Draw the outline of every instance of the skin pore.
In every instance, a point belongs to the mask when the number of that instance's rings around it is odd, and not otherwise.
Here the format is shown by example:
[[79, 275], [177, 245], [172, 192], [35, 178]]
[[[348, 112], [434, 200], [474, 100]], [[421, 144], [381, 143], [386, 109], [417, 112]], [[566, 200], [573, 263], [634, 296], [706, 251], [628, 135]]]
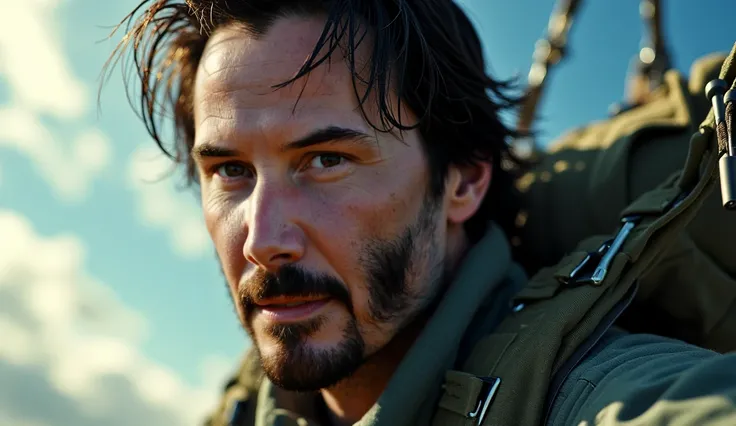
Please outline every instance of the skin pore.
[[[272, 87], [292, 77], [310, 54], [325, 22], [321, 17], [286, 17], [276, 20], [266, 33], [256, 38], [240, 27], [222, 27], [211, 36], [198, 70], [194, 92], [195, 140], [192, 153], [199, 175], [204, 216], [239, 316], [260, 354], [265, 373], [272, 382], [287, 390], [320, 391], [335, 423], [351, 424], [360, 419], [377, 400], [395, 369], [421, 329], [422, 322], [468, 245], [461, 225], [476, 212], [491, 182], [489, 164], [450, 168], [443, 195], [428, 193], [429, 167], [419, 131], [376, 132], [358, 108], [351, 73], [338, 54], [295, 84], [277, 90]], [[363, 105], [371, 123], [380, 123], [374, 100]], [[412, 120], [411, 111], [402, 111], [401, 118]]]

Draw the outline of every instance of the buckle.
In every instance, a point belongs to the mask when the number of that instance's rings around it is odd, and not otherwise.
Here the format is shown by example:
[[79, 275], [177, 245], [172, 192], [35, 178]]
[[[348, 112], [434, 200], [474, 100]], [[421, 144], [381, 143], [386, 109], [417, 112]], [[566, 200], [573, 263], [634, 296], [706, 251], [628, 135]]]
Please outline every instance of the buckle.
[[564, 280], [564, 284], [569, 285], [591, 284], [598, 285], [603, 282], [615, 257], [620, 251], [624, 243], [632, 231], [640, 220], [640, 216], [633, 215], [622, 218], [622, 225], [614, 238], [610, 239], [605, 242], [595, 251], [588, 254], [571, 272]]
[[467, 414], [467, 418], [476, 419], [475, 424], [479, 426], [483, 423], [489, 407], [501, 383], [501, 379], [494, 377], [477, 377], [484, 382], [483, 383], [475, 410]]

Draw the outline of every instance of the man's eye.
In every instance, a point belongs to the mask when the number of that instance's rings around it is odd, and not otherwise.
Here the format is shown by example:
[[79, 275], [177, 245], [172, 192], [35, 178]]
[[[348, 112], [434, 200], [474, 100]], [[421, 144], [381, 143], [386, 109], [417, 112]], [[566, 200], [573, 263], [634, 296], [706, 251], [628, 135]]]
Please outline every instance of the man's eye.
[[237, 178], [249, 175], [248, 174], [248, 169], [244, 165], [236, 163], [226, 163], [221, 165], [216, 168], [216, 174], [224, 178]]
[[330, 168], [338, 166], [345, 161], [345, 157], [338, 154], [333, 154], [327, 153], [323, 154], [317, 155], [311, 160], [310, 167], [315, 168], [324, 168], [322, 169]]

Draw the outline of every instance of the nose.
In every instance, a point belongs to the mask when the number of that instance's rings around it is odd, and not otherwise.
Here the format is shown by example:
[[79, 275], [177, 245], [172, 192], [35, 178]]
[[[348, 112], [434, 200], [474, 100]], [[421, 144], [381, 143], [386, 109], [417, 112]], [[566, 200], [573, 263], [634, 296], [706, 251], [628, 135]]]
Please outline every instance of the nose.
[[296, 194], [291, 193], [287, 188], [279, 188], [273, 185], [259, 183], [249, 197], [247, 212], [247, 234], [243, 249], [243, 253], [247, 261], [252, 264], [269, 271], [274, 272], [284, 265], [298, 262], [303, 256], [305, 252], [305, 237], [302, 230], [295, 221], [295, 216], [298, 211], [296, 204]]

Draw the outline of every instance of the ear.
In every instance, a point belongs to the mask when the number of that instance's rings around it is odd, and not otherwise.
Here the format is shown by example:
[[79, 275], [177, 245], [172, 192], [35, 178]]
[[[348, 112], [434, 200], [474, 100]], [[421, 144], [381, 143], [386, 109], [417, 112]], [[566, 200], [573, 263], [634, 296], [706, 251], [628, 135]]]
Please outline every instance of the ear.
[[446, 182], [446, 200], [448, 208], [447, 213], [447, 218], [450, 223], [455, 224], [462, 224], [475, 214], [479, 208], [487, 192], [490, 185], [492, 168], [490, 162], [477, 162], [477, 163], [461, 166], [451, 165], [448, 171], [448, 178]]

